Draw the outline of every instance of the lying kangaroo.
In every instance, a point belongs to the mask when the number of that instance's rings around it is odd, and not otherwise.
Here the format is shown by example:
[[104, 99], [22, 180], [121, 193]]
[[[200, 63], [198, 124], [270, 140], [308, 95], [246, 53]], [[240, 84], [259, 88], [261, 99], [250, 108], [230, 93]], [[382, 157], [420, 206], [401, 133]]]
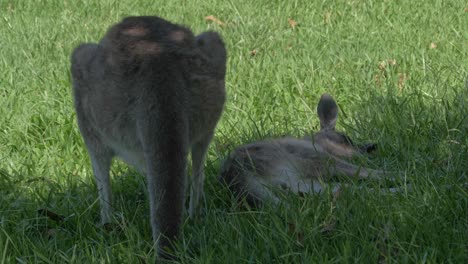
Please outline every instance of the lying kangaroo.
[[195, 37], [189, 29], [169, 22], [157, 17], [129, 17], [110, 28], [99, 44], [82, 44], [74, 50], [71, 60], [74, 100], [79, 127], [90, 157], [98, 189], [101, 209], [101, 220], [103, 224], [111, 222], [112, 208], [109, 171], [113, 157], [117, 156], [146, 175], [149, 196], [152, 233], [155, 242], [159, 240], [159, 252], [164, 256], [163, 248], [170, 245], [172, 240], [178, 235], [183, 213], [186, 170], [188, 151], [192, 152], [193, 175], [189, 211], [190, 217], [195, 214], [203, 189], [205, 155], [216, 125], [221, 115], [225, 99], [225, 78], [227, 54], [223, 41], [217, 33], [207, 31]]
[[[311, 138], [294, 138], [290, 137], [266, 140], [245, 145], [236, 149], [225, 162], [221, 171], [220, 179], [226, 183], [237, 196], [245, 196], [250, 205], [258, 205], [266, 201], [279, 202], [279, 198], [275, 193], [274, 189], [287, 189], [295, 193], [321, 192], [325, 186], [321, 185], [333, 176], [340, 174], [352, 177], [379, 179], [382, 175], [382, 171], [374, 170], [357, 166], [344, 161], [341, 157], [348, 158], [375, 150], [375, 145], [371, 144], [359, 148], [355, 146], [347, 136], [335, 131], [335, 127], [338, 115], [338, 107], [333, 98], [328, 94], [322, 94], [317, 109], [321, 129]], [[338, 190], [339, 184], [335, 184], [334, 192]]]

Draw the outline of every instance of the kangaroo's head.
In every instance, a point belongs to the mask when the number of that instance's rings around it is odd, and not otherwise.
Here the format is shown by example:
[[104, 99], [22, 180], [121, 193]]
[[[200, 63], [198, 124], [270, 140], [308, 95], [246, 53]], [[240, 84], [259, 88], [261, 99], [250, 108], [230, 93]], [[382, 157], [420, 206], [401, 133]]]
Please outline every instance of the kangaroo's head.
[[320, 122], [320, 131], [313, 135], [314, 144], [321, 146], [324, 150], [333, 155], [343, 157], [350, 157], [364, 153], [370, 153], [376, 149], [376, 144], [368, 144], [361, 146], [356, 146], [348, 136], [335, 130], [336, 122], [338, 118], [338, 107], [335, 101], [331, 95], [324, 93], [321, 97], [317, 107], [317, 111]]

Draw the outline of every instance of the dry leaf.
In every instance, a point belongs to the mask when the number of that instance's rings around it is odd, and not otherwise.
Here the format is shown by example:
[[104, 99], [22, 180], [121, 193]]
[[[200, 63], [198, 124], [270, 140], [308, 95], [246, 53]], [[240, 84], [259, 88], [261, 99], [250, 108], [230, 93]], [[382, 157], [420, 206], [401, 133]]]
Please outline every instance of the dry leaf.
[[288, 22], [291, 27], [291, 28], [295, 29], [295, 28], [298, 24], [295, 20], [288, 18]]
[[437, 48], [437, 44], [433, 42], [430, 44], [430, 49], [434, 49]]
[[294, 223], [288, 222], [288, 231], [291, 233], [296, 235], [296, 241], [298, 245], [303, 246], [304, 238], [304, 233], [299, 231], [298, 230], [297, 226]]
[[337, 222], [336, 218], [337, 217], [333, 215], [329, 220], [322, 224], [322, 228], [320, 230], [321, 233], [325, 235], [325, 234], [329, 234], [333, 233], [336, 229]]
[[380, 62], [378, 67], [380, 71], [384, 71], [386, 67], [386, 65], [387, 65], [385, 61], [382, 61]]
[[207, 21], [210, 21], [215, 23], [221, 26], [225, 26], [225, 23], [215, 17], [211, 15], [208, 15], [210, 16], [206, 16], [204, 19]]
[[251, 51], [250, 50], [250, 55], [253, 56], [257, 55], [258, 51], [255, 49]]
[[42, 229], [41, 233], [44, 238], [49, 240], [50, 239], [54, 238], [54, 236], [55, 238], [58, 232], [58, 230], [54, 228], [47, 228], [43, 230]]
[[380, 74], [376, 74], [374, 77], [374, 78], [376, 85], [380, 87], [382, 83], [381, 79], [381, 75]]
[[403, 89], [405, 84], [406, 80], [408, 80], [408, 76], [404, 73], [400, 73], [398, 74], [399, 78], [398, 83], [398, 87], [401, 91]]
[[304, 246], [304, 233], [302, 232], [297, 232], [296, 241], [299, 244], [297, 245]]
[[45, 216], [49, 218], [54, 221], [59, 222], [63, 221], [65, 218], [66, 217], [57, 214], [53, 212], [48, 210], [49, 209], [43, 208], [45, 209], [40, 209], [38, 210], [38, 214]]
[[386, 59], [388, 60], [379, 62], [379, 70], [384, 71], [385, 69], [388, 65], [393, 66], [395, 66], [397, 64], [396, 60], [392, 59]]
[[323, 14], [323, 18], [324, 24], [326, 24], [330, 23], [330, 20], [332, 13], [328, 11]]
[[468, 7], [465, 7], [464, 9], [465, 10], [463, 11], [468, 13]]

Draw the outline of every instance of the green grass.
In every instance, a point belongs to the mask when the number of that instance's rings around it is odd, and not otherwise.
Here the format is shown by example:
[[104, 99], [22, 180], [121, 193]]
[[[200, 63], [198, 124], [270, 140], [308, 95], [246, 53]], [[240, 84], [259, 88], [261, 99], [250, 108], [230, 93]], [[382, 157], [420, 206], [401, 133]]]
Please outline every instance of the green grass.
[[[106, 232], [97, 226], [99, 215], [96, 189], [89, 160], [76, 124], [71, 97], [69, 59], [72, 49], [82, 42], [99, 40], [109, 26], [127, 15], [155, 15], [190, 26], [195, 33], [211, 29], [222, 33], [229, 51], [227, 81], [228, 101], [209, 152], [203, 214], [198, 220], [186, 220], [177, 248], [182, 263], [468, 263], [468, 197], [466, 188], [468, 165], [468, 17], [466, 1], [459, 0], [403, 1], [221, 1], [209, 0], [197, 3], [189, 1], [141, 1], [83, 0], [0, 1], [0, 263], [148, 263], [154, 260], [144, 179], [122, 163], [115, 163], [112, 170], [117, 222], [122, 226], [120, 231]], [[331, 196], [289, 197], [291, 206], [250, 210], [238, 206], [226, 188], [218, 184], [217, 177], [221, 162], [235, 146], [265, 137], [289, 134], [298, 136], [318, 129], [315, 107], [320, 95], [326, 91], [333, 95], [342, 109], [338, 126], [357, 142], [378, 141], [380, 151], [372, 161], [372, 166], [394, 171], [399, 178], [411, 180], [415, 192], [387, 195], [365, 191], [346, 190], [335, 203]], [[67, 217], [59, 224], [37, 213], [42, 207]], [[227, 25], [222, 27], [204, 20], [207, 15], [214, 15]], [[299, 23], [294, 29], [288, 23], [288, 17]], [[332, 227], [329, 232], [321, 232], [323, 227]], [[451, 189], [441, 188], [447, 184], [454, 185]]]

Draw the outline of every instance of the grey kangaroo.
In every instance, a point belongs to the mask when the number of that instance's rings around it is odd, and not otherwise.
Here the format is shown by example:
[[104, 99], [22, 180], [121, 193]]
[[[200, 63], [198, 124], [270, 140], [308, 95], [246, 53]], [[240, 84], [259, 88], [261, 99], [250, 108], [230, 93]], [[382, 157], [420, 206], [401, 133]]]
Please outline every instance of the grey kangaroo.
[[[382, 171], [357, 166], [349, 163], [341, 158], [348, 158], [375, 150], [376, 146], [372, 143], [361, 147], [356, 147], [347, 136], [334, 130], [338, 116], [338, 107], [333, 98], [328, 94], [322, 94], [317, 107], [318, 116], [320, 120], [320, 131], [316, 133], [310, 138], [296, 138], [290, 137], [266, 140], [244, 145], [234, 150], [224, 163], [221, 171], [220, 180], [228, 185], [231, 190], [239, 197], [245, 197], [250, 205], [257, 206], [267, 201], [275, 203], [281, 201], [273, 189], [285, 189], [297, 193], [321, 192], [326, 182], [332, 177], [340, 174], [352, 177], [379, 179], [384, 175]], [[333, 191], [339, 190], [339, 184], [331, 185], [335, 187]]]
[[71, 58], [71, 67], [74, 100], [79, 127], [90, 157], [98, 189], [101, 209], [101, 220], [103, 224], [111, 222], [112, 210], [111, 188], [109, 172], [113, 157], [118, 156], [146, 176], [150, 208], [150, 217], [153, 239], [158, 245], [159, 254], [164, 257], [166, 247], [171, 247], [173, 239], [178, 236], [183, 214], [186, 171], [188, 152], [192, 152], [192, 178], [189, 215], [193, 216], [196, 212], [203, 189], [205, 156], [216, 125], [221, 115], [225, 99], [225, 78], [227, 54], [222, 38], [216, 32], [206, 32], [195, 37], [189, 29], [157, 17], [128, 17], [110, 28], [99, 44], [87, 43], [76, 47]]

